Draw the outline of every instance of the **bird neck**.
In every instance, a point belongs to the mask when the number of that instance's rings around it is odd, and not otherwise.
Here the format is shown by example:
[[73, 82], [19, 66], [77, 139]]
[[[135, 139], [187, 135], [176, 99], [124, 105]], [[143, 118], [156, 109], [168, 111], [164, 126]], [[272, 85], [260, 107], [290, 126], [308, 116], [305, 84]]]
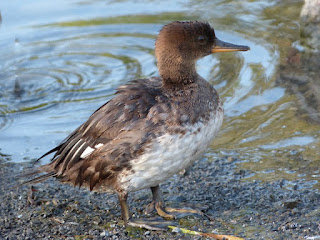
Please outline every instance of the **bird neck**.
[[186, 85], [192, 83], [196, 82], [195, 81], [198, 77], [195, 66], [195, 62], [191, 61], [184, 61], [180, 59], [171, 58], [167, 56], [167, 58], [165, 58], [159, 59], [158, 64], [159, 73], [162, 79], [163, 83], [164, 86], [168, 86], [175, 85], [173, 86], [182, 85]]

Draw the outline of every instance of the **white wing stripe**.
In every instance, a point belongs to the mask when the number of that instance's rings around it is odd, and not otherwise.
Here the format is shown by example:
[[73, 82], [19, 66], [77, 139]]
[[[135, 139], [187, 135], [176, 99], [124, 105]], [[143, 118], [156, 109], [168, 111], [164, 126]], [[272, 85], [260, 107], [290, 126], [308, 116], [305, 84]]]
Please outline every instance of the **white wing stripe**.
[[90, 147], [89, 145], [83, 152], [80, 157], [80, 158], [84, 158], [91, 154], [95, 149]]
[[93, 147], [95, 148], [93, 148], [89, 146], [84, 150], [80, 157], [80, 158], [84, 158], [88, 156], [95, 150], [103, 146], [103, 144], [101, 143], [97, 144]]

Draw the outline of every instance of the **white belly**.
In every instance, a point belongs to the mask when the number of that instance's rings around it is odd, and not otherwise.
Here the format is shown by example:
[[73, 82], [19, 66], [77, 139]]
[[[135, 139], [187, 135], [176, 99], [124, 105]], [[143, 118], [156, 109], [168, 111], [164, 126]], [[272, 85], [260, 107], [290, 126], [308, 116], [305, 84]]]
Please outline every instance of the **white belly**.
[[200, 122], [191, 127], [189, 127], [184, 135], [176, 134], [166, 134], [156, 139], [145, 153], [137, 159], [132, 161], [132, 170], [135, 172], [126, 176], [126, 174], [119, 176], [119, 181], [123, 189], [128, 192], [135, 191], [149, 187], [155, 186], [182, 170], [188, 167], [202, 155], [222, 125], [223, 117], [223, 111], [219, 111], [215, 117], [210, 118], [210, 121], [205, 124]]

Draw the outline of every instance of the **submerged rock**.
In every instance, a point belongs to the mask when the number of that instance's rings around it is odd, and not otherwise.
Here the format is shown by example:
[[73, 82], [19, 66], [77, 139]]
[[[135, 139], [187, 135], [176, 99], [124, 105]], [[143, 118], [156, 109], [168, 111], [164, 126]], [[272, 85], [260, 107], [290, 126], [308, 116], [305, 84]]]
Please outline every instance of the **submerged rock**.
[[312, 49], [320, 50], [320, 0], [305, 0], [305, 3], [302, 9], [300, 17], [301, 29], [301, 41], [302, 45], [304, 45]]
[[306, 51], [302, 52], [296, 49], [290, 49], [292, 50], [288, 53], [287, 60], [284, 64], [281, 64], [279, 70], [277, 78], [277, 84], [283, 86], [292, 94], [296, 96], [298, 110], [297, 111], [299, 118], [302, 118], [313, 123], [320, 124], [320, 64], [319, 60], [320, 56], [320, 52], [310, 52]]

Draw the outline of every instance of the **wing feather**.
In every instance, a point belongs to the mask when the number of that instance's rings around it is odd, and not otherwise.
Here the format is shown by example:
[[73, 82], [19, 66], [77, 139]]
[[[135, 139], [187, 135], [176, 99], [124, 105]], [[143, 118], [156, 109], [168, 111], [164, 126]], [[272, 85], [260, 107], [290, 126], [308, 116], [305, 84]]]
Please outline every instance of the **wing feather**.
[[[92, 190], [104, 180], [110, 182], [111, 186], [117, 175], [125, 168], [130, 169], [130, 160], [143, 152], [143, 144], [147, 138], [146, 126], [148, 121], [147, 117], [151, 108], [157, 103], [158, 99], [164, 99], [161, 88], [161, 80], [158, 78], [151, 78], [136, 80], [126, 85], [119, 87], [114, 98], [96, 110], [89, 118], [89, 119], [67, 137], [62, 143], [39, 158], [40, 159], [52, 153], [55, 153], [50, 163], [40, 167], [39, 170], [47, 173], [27, 182], [38, 182], [52, 177], [56, 177], [63, 181], [71, 183], [78, 186], [86, 185]], [[81, 155], [88, 147], [93, 149], [92, 153], [85, 155]]]

